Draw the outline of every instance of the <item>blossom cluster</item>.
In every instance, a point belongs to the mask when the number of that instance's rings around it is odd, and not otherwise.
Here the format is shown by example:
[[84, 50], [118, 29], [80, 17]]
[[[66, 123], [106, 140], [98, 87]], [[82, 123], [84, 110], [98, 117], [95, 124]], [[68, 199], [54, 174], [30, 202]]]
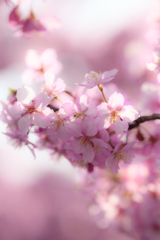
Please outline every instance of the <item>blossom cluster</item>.
[[[26, 61], [30, 67], [29, 71], [34, 74], [25, 74], [30, 81], [37, 74], [42, 74], [41, 79], [43, 83], [40, 91], [37, 95], [30, 86], [24, 85], [20, 88], [11, 92], [8, 103], [3, 103], [3, 110], [1, 114], [1, 120], [8, 124], [7, 135], [17, 141], [19, 145], [26, 144], [32, 151], [36, 147], [49, 149], [53, 152], [62, 154], [74, 165], [87, 168], [91, 172], [94, 166], [110, 169], [113, 174], [117, 174], [119, 167], [119, 162], [122, 161], [128, 164], [132, 161], [134, 155], [132, 151], [132, 147], [136, 141], [129, 142], [121, 140], [121, 136], [128, 131], [129, 124], [139, 117], [138, 113], [133, 106], [127, 104], [122, 94], [115, 91], [110, 96], [107, 101], [104, 95], [103, 86], [107, 88], [106, 84], [112, 80], [117, 74], [117, 69], [100, 73], [93, 72], [86, 74], [84, 84], [77, 84], [86, 88], [92, 88], [97, 87], [104, 98], [99, 104], [85, 92], [84, 93], [72, 95], [72, 101], [68, 99], [60, 104], [58, 109], [54, 104], [55, 99], [59, 99], [59, 96], [66, 91], [66, 85], [63, 80], [59, 78], [55, 81], [56, 67], [56, 61], [53, 61], [53, 51], [48, 48], [42, 55], [38, 56], [34, 50], [29, 50], [26, 57]], [[32, 144], [28, 139], [31, 132], [35, 132], [39, 138], [37, 144]], [[29, 62], [28, 58], [34, 60]], [[114, 137], [111, 136], [113, 132]], [[46, 64], [46, 58], [48, 61]], [[43, 67], [43, 72], [41, 70]]]
[[[7, 124], [7, 131], [4, 133], [13, 140], [16, 146], [27, 145], [35, 157], [34, 148], [49, 149], [51, 153], [65, 156], [70, 161], [72, 165], [87, 168], [89, 172], [93, 171], [94, 166], [104, 169], [107, 168], [114, 174], [118, 173], [120, 161], [129, 165], [137, 152], [153, 154], [158, 158], [159, 140], [159, 134], [157, 134], [159, 127], [156, 123], [148, 135], [147, 133], [139, 127], [135, 131], [130, 130], [130, 124], [134, 123], [140, 116], [136, 108], [131, 102], [128, 96], [120, 91], [116, 85], [110, 88], [111, 82], [116, 76], [118, 72], [117, 68], [103, 72], [98, 72], [92, 71], [84, 76], [84, 83], [76, 83], [82, 90], [70, 92], [62, 78], [56, 78], [62, 67], [61, 63], [57, 59], [57, 55], [54, 49], [48, 48], [40, 54], [34, 49], [28, 50], [25, 59], [27, 68], [22, 75], [22, 79], [26, 84], [30, 84], [36, 81], [41, 83], [41, 87], [38, 94], [33, 91], [31, 87], [24, 85], [18, 89], [11, 89], [9, 94], [7, 103], [2, 102], [3, 108], [1, 115], [1, 120]], [[44, 31], [48, 29], [42, 20], [38, 20], [33, 12], [32, 0], [13, 1], [5, 1], [12, 9], [9, 18], [9, 22], [14, 30], [21, 35], [32, 36], [32, 32]], [[143, 83], [141, 89], [140, 110], [142, 113], [144, 109], [157, 112], [159, 109], [159, 92], [158, 87], [150, 83]], [[159, 46], [154, 52], [154, 62], [147, 65], [150, 69], [155, 70], [159, 75]], [[31, 141], [30, 136], [33, 132], [39, 138], [36, 143]], [[25, 5], [27, 14], [23, 15], [23, 10]], [[94, 89], [96, 89], [100, 92], [95, 94]], [[50, 21], [49, 26], [53, 25]]]

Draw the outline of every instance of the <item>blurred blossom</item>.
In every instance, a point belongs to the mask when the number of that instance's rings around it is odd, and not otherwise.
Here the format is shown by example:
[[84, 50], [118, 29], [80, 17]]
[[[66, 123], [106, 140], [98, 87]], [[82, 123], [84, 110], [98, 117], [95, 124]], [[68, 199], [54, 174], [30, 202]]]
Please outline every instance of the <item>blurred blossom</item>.
[[0, 205], [0, 214], [1, 218], [0, 237], [1, 240], [10, 240], [8, 239], [17, 240], [49, 240], [53, 239], [60, 240], [79, 240], [83, 239], [88, 240], [106, 239], [106, 237], [115, 238], [118, 240], [122, 239], [121, 236], [115, 234], [115, 233], [100, 231], [94, 223], [88, 212], [85, 198], [73, 188], [72, 184], [65, 180], [53, 175], [46, 175], [44, 177], [29, 185], [20, 186], [0, 180], [0, 188], [1, 192]]
[[128, 166], [124, 166], [119, 173], [115, 177], [111, 172], [95, 168], [94, 172], [89, 175], [83, 172], [79, 179], [82, 191], [89, 200], [89, 211], [95, 220], [98, 226], [107, 229], [112, 229], [112, 231], [124, 232], [132, 238], [141, 240], [146, 239], [153, 239], [158, 240], [160, 232], [159, 216], [160, 198], [160, 186], [157, 180], [156, 162], [155, 162], [154, 158], [150, 158], [143, 160], [140, 157], [137, 161]]
[[[36, 32], [40, 32], [49, 31], [60, 26], [60, 22], [56, 17], [52, 16], [48, 16], [37, 19], [32, 9], [32, 1], [30, 0], [26, 1], [26, 0], [25, 1], [21, 1], [16, 4], [10, 13], [9, 18], [9, 24], [11, 28], [12, 29], [16, 31], [16, 36], [21, 36], [30, 37]], [[25, 8], [25, 12], [24, 10]]]
[[30, 49], [29, 51], [28, 49], [25, 59], [25, 61], [28, 68], [23, 74], [22, 76], [22, 80], [27, 83], [31, 83], [30, 84], [34, 81], [38, 81], [40, 82], [44, 81], [44, 74], [58, 74], [60, 71], [62, 67], [61, 63], [57, 60], [57, 55], [54, 49], [47, 49], [42, 52], [40, 56], [35, 49]]

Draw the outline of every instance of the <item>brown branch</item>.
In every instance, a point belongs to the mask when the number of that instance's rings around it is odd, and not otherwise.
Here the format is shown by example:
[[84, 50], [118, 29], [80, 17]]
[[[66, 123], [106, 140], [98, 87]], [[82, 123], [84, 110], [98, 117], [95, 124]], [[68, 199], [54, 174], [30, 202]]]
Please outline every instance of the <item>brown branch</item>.
[[55, 112], [59, 110], [60, 109], [53, 106], [50, 104], [48, 104], [47, 107], [48, 107], [54, 111]]
[[149, 116], [142, 116], [137, 119], [134, 121], [132, 122], [134, 123], [130, 123], [129, 126], [128, 130], [130, 130], [139, 126], [139, 124], [144, 123], [144, 122], [153, 120], [160, 119], [160, 114], [153, 114]]

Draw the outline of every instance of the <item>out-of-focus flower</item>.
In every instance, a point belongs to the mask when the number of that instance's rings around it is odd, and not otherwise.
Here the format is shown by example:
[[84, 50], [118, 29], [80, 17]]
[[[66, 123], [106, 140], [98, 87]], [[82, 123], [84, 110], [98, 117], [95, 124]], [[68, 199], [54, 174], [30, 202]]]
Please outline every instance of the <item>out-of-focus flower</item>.
[[83, 240], [81, 239], [89, 240], [106, 239], [106, 237], [113, 238], [112, 234], [102, 231], [96, 226], [88, 212], [86, 200], [82, 194], [78, 193], [69, 182], [54, 175], [46, 175], [35, 183], [25, 186], [20, 186], [0, 179], [0, 190], [3, 197], [0, 198], [0, 209], [1, 221], [0, 236], [1, 240], [6, 240], [10, 239], [15, 240], [41, 240], [49, 240], [53, 239], [60, 240]]
[[147, 63], [147, 68], [152, 71], [155, 71], [157, 74], [157, 79], [160, 84], [160, 47], [158, 47], [154, 50], [153, 55], [153, 62]]
[[[22, 77], [23, 81], [27, 82], [28, 83], [32, 83], [34, 80], [39, 81], [44, 81], [46, 80], [47, 82], [51, 81], [52, 75], [59, 73], [59, 72], [61, 69], [61, 64], [57, 59], [57, 55], [54, 49], [45, 49], [40, 56], [34, 49], [30, 49], [29, 51], [28, 49], [25, 59], [25, 61], [28, 68], [23, 74]], [[44, 76], [45, 74], [45, 78]]]
[[111, 171], [113, 174], [117, 174], [118, 172], [119, 167], [118, 164], [122, 161], [127, 164], [131, 163], [132, 159], [134, 158], [134, 154], [131, 150], [132, 146], [135, 144], [135, 140], [134, 142], [131, 142], [125, 145], [122, 143], [118, 143], [112, 153], [112, 156], [108, 157], [106, 160], [106, 167], [111, 170]]
[[[54, 29], [54, 28], [58, 28], [60, 26], [60, 22], [59, 19], [54, 16], [49, 16], [43, 17], [39, 19], [38, 20], [32, 10], [29, 11], [28, 16], [24, 17], [23, 18], [23, 13], [21, 12], [20, 7], [23, 3], [24, 2], [20, 3], [14, 7], [9, 16], [9, 24], [11, 28], [12, 29], [16, 31], [16, 35], [19, 36], [31, 37], [35, 32], [39, 32], [50, 31]], [[24, 3], [30, 4], [30, 1], [26, 2]]]
[[53, 99], [55, 97], [60, 93], [61, 93], [65, 90], [66, 86], [66, 85], [62, 79], [60, 78], [58, 78], [55, 82], [55, 77], [53, 73], [51, 72], [46, 72], [44, 76], [45, 80], [45, 82], [42, 88], [42, 91], [48, 94], [49, 97]]

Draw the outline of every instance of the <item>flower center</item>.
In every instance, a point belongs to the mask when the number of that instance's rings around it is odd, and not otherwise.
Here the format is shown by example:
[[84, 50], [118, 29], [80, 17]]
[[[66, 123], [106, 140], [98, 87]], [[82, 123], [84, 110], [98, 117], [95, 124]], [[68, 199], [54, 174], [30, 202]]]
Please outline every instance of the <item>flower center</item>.
[[112, 110], [110, 114], [110, 121], [112, 125], [118, 118], [120, 118], [119, 113], [120, 112], [116, 110]]
[[100, 76], [101, 72], [99, 70], [99, 73], [95, 72], [90, 73], [92, 74], [87, 74], [87, 77], [96, 79], [97, 81], [99, 76]]

